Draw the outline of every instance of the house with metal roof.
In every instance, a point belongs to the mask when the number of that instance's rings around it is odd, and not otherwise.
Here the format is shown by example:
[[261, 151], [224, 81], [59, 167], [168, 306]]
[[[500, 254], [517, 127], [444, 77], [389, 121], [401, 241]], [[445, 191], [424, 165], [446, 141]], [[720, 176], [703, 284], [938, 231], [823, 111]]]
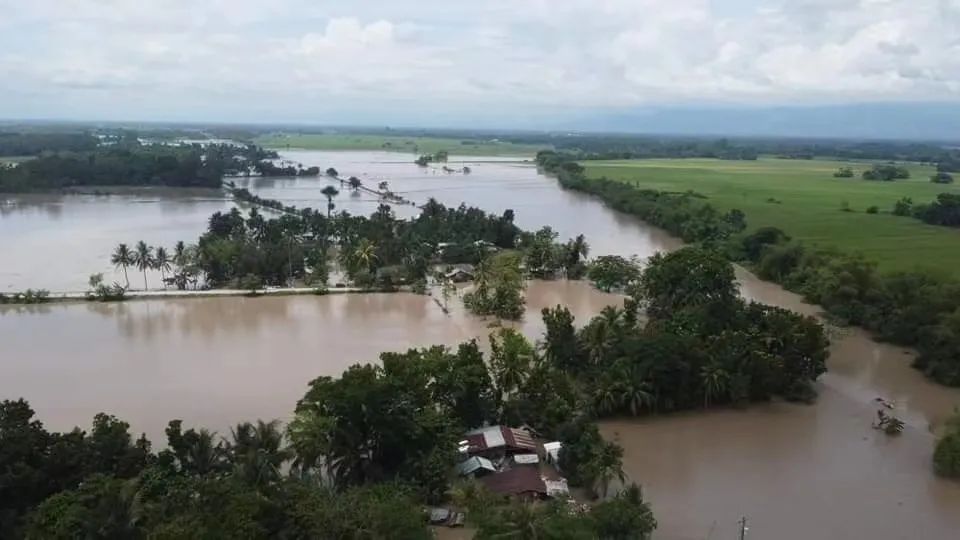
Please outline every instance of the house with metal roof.
[[525, 430], [503, 426], [490, 426], [467, 432], [465, 437], [467, 442], [467, 453], [472, 456], [477, 455], [489, 458], [518, 454], [537, 453], [537, 444], [533, 437]]
[[457, 465], [457, 473], [461, 476], [470, 476], [478, 478], [498, 471], [495, 465], [487, 458], [479, 456], [474, 456]]
[[547, 487], [536, 467], [519, 467], [487, 476], [480, 480], [490, 491], [502, 495], [533, 499], [540, 499], [547, 496]]

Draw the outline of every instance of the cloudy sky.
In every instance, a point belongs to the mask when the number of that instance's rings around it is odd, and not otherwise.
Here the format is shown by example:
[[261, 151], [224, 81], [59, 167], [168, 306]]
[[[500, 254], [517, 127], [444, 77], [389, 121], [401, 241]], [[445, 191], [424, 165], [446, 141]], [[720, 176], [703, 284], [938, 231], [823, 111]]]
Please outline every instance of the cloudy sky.
[[490, 126], [533, 127], [654, 107], [775, 106], [891, 102], [960, 104], [960, 0], [100, 0], [0, 0], [0, 117], [146, 120], [451, 125], [477, 123]]

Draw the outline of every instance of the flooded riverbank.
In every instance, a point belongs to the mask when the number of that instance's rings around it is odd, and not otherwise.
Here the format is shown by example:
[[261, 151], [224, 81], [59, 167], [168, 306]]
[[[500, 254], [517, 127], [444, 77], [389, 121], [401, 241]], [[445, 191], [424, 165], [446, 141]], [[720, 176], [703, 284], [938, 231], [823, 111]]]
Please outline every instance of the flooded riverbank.
[[[605, 421], [603, 433], [624, 445], [626, 473], [643, 485], [661, 524], [657, 539], [736, 538], [736, 521], [744, 514], [750, 521], [750, 538], [805, 539], [809, 538], [950, 539], [960, 530], [960, 484], [935, 478], [929, 468], [935, 429], [960, 402], [960, 391], [932, 384], [910, 367], [910, 351], [874, 342], [862, 330], [833, 330], [829, 370], [820, 383], [821, 397], [814, 406], [774, 403], [741, 411], [693, 412], [651, 419]], [[148, 300], [136, 303], [0, 307], [0, 398], [26, 396], [52, 429], [86, 426], [99, 410], [117, 414], [159, 443], [167, 420], [177, 418], [225, 433], [231, 423], [251, 418], [287, 418], [312, 377], [338, 374], [351, 363], [375, 361], [380, 352], [487, 336], [488, 323], [455, 310], [448, 318], [428, 296], [366, 295]], [[613, 212], [594, 199], [563, 190], [526, 163], [475, 163], [469, 176], [419, 169], [396, 154], [291, 151], [289, 158], [378, 182], [381, 177], [395, 190], [416, 201], [433, 196], [446, 204], [468, 203], [497, 213], [512, 207], [522, 228], [551, 225], [564, 237], [585, 233], [593, 255], [612, 253], [644, 256], [679, 247], [681, 242], [626, 215]], [[9, 220], [0, 212], [0, 248], [12, 246], [27, 259], [12, 267], [4, 259], [0, 274], [17, 267], [55, 276], [60, 272], [91, 273], [66, 259], [59, 266], [6, 232], [33, 224], [32, 238], [48, 238], [51, 250], [72, 239], [59, 225], [80, 226], [77, 239], [96, 237], [90, 207], [81, 221]], [[531, 338], [540, 335], [539, 309], [558, 304], [570, 305], [581, 324], [605, 305], [620, 301], [580, 283], [534, 282], [528, 291], [528, 314], [521, 327]], [[256, 193], [300, 206], [324, 207], [320, 191], [328, 179], [245, 179]], [[738, 270], [743, 296], [810, 314], [818, 310], [778, 286]], [[889, 438], [871, 429], [877, 396], [896, 402], [895, 414], [908, 423], [902, 437]], [[367, 214], [379, 202], [343, 193], [336, 200], [337, 208]], [[126, 222], [129, 237], [154, 228], [153, 220]], [[208, 212], [195, 212], [202, 230]], [[101, 221], [111, 220], [106, 208], [98, 208]], [[63, 212], [75, 212], [71, 202], [63, 202]], [[135, 210], [118, 208], [122, 216]]]

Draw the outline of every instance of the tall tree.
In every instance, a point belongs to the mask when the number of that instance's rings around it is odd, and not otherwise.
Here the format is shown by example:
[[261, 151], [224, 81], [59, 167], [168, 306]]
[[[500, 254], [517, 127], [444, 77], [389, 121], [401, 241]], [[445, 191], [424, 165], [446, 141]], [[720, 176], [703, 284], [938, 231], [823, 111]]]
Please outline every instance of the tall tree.
[[124, 275], [127, 289], [130, 285], [127, 270], [128, 267], [134, 265], [134, 255], [125, 243], [120, 243], [116, 248], [111, 257], [111, 263], [117, 267], [122, 268]]
[[321, 193], [326, 197], [328, 201], [327, 208], [327, 215], [328, 219], [329, 219], [335, 206], [333, 202], [333, 198], [339, 195], [339, 191], [333, 185], [328, 185], [321, 190]]
[[136, 245], [132, 260], [134, 265], [143, 273], [144, 281], [144, 290], [148, 289], [146, 270], [154, 268], [155, 264], [153, 254], [153, 249], [141, 240]]
[[165, 247], [160, 246], [156, 248], [156, 252], [154, 258], [154, 268], [160, 271], [163, 284], [166, 289], [166, 273], [172, 270], [171, 259]]

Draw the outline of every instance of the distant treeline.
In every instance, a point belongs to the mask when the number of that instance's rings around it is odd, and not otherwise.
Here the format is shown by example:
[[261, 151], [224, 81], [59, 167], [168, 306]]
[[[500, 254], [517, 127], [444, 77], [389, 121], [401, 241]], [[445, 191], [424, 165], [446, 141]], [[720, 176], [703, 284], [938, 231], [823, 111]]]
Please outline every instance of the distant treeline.
[[937, 164], [941, 172], [960, 172], [960, 150], [928, 143], [795, 139], [770, 138], [742, 139], [679, 137], [657, 137], [641, 135], [589, 135], [525, 134], [504, 136], [500, 140], [513, 143], [550, 145], [557, 150], [573, 154], [579, 159], [701, 158], [748, 160], [756, 159], [758, 155], [769, 155], [790, 159], [832, 158], [858, 160], [908, 161]]
[[[821, 306], [837, 320], [867, 328], [882, 340], [917, 348], [920, 353], [914, 366], [941, 384], [960, 386], [960, 284], [954, 279], [917, 272], [879, 273], [875, 264], [858, 256], [810, 247], [791, 239], [787, 233], [774, 227], [763, 227], [746, 236], [731, 234], [741, 230], [742, 216], [720, 213], [692, 194], [680, 195], [639, 189], [630, 184], [586, 177], [582, 167], [572, 161], [570, 153], [540, 152], [537, 159], [539, 166], [557, 175], [562, 186], [597, 195], [612, 207], [637, 216], [691, 242], [701, 242], [719, 249], [731, 259], [748, 263], [761, 278], [779, 283]], [[960, 213], [960, 196], [943, 193], [933, 205], [918, 207], [916, 216], [925, 221], [940, 220], [942, 224], [952, 223]]]
[[183, 187], [220, 187], [224, 174], [237, 174], [265, 160], [277, 157], [276, 153], [256, 146], [212, 145], [205, 146], [195, 145], [142, 145], [125, 138], [122, 144], [99, 147], [91, 151], [44, 154], [33, 160], [24, 162], [15, 167], [0, 168], [0, 192], [20, 192], [97, 185], [149, 185]]
[[94, 136], [84, 133], [30, 133], [0, 132], [0, 156], [35, 156], [45, 152], [71, 151], [76, 152], [93, 150], [97, 147], [99, 140]]

